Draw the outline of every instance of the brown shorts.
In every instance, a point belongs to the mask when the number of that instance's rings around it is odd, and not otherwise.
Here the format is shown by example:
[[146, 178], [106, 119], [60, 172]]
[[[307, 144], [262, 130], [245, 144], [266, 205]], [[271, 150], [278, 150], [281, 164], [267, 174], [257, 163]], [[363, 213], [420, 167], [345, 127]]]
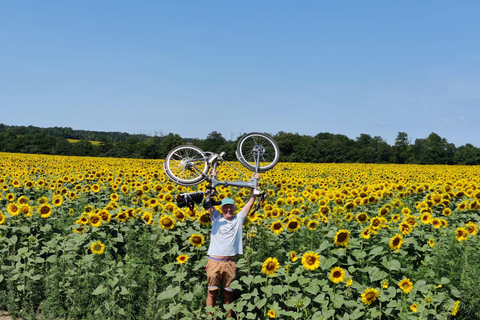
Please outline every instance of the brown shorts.
[[208, 286], [208, 290], [217, 290], [221, 286], [228, 291], [233, 291], [233, 289], [230, 289], [229, 286], [236, 276], [236, 262], [230, 260], [220, 261], [214, 260], [209, 258], [206, 266]]

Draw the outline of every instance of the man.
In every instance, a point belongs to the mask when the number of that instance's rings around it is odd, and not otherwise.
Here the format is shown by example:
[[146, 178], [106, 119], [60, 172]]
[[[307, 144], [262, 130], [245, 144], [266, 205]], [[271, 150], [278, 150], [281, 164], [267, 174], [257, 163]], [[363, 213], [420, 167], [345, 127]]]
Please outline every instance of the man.
[[[214, 306], [216, 301], [219, 287], [223, 287], [223, 298], [224, 304], [229, 304], [233, 302], [233, 290], [229, 286], [236, 276], [236, 255], [243, 254], [242, 232], [245, 219], [248, 215], [255, 201], [256, 195], [252, 188], [248, 201], [241, 210], [235, 215], [235, 205], [234, 200], [227, 198], [223, 199], [221, 203], [221, 213], [212, 206], [208, 209], [212, 223], [211, 238], [208, 253], [209, 258], [206, 266], [208, 286], [208, 294], [206, 302], [206, 306]], [[257, 180], [259, 179], [259, 174], [257, 173], [252, 177]], [[215, 170], [211, 174], [216, 175]]]

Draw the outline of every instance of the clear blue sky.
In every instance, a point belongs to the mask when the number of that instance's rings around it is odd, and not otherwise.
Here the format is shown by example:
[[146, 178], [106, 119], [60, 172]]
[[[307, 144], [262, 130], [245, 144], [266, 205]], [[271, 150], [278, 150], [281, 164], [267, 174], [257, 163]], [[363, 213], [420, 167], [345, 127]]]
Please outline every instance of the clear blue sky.
[[75, 129], [153, 134], [176, 133], [183, 137], [206, 138], [211, 131], [218, 131], [228, 140], [246, 132], [259, 131], [275, 134], [281, 131], [313, 136], [321, 132], [342, 134], [354, 139], [363, 133], [381, 137], [392, 145], [399, 131], [406, 132], [413, 142], [434, 132], [458, 147], [467, 143], [480, 147], [480, 1], [474, 1], [229, 1], [119, 1], [0, 0], [0, 124], [46, 127], [71, 127]]

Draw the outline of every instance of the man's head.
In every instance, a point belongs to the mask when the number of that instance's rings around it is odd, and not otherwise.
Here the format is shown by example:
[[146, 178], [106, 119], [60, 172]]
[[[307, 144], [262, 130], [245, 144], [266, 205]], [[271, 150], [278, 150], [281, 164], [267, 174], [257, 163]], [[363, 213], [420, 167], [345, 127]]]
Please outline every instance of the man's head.
[[229, 198], [224, 198], [222, 201], [221, 208], [223, 216], [225, 219], [229, 220], [233, 218], [235, 209], [235, 203], [233, 199]]

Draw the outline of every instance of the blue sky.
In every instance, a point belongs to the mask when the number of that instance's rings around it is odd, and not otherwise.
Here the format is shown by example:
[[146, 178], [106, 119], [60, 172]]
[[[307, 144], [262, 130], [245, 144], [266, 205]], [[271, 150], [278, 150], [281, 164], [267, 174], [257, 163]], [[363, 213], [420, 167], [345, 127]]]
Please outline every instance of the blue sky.
[[342, 134], [354, 139], [362, 133], [381, 137], [392, 145], [399, 132], [406, 132], [413, 142], [434, 132], [458, 147], [468, 142], [480, 148], [480, 1], [181, 1], [36, 1], [30, 0], [14, 1], [0, 0], [0, 124], [69, 127], [75, 129], [153, 134], [176, 133], [183, 137], [206, 138], [211, 131], [218, 131], [228, 140], [246, 132], [259, 131], [275, 134], [281, 131], [313, 136], [321, 132]]

